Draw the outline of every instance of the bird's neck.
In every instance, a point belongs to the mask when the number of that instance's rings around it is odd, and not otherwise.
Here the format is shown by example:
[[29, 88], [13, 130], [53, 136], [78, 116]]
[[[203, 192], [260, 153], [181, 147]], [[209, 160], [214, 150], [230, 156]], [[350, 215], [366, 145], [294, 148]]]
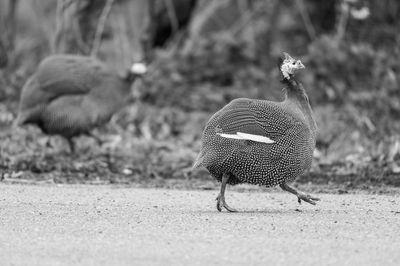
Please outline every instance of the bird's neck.
[[138, 76], [138, 74], [131, 72], [133, 71], [127, 70], [124, 76], [124, 81], [130, 85], [135, 81]]
[[288, 79], [282, 79], [282, 83], [286, 85], [285, 88], [286, 92], [285, 97], [285, 101], [289, 102], [289, 103], [293, 104], [299, 108], [305, 117], [309, 125], [311, 130], [315, 136], [317, 130], [317, 126], [314, 117], [312, 109], [310, 105], [308, 97], [306, 92], [304, 88], [301, 83], [297, 81], [293, 76], [292, 78]]
[[303, 107], [303, 104], [307, 103], [308, 105], [308, 97], [301, 83], [300, 83], [293, 77], [289, 79], [284, 78], [281, 82], [285, 85], [284, 89], [285, 91], [285, 95], [286, 99], [300, 103]]

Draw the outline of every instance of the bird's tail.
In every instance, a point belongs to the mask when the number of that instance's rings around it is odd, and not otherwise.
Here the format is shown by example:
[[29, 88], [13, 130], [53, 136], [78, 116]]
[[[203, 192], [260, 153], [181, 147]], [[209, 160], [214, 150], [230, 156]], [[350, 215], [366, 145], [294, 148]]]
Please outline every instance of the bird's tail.
[[200, 152], [194, 163], [192, 167], [192, 170], [194, 170], [202, 166], [203, 161], [204, 157], [202, 152]]

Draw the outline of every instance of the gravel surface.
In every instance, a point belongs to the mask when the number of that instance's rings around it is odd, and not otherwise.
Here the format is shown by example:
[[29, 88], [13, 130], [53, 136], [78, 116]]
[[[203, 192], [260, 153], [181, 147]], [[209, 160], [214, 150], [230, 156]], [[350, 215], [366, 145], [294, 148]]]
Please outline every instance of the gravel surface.
[[298, 205], [295, 196], [285, 193], [232, 192], [228, 190], [226, 196], [228, 204], [238, 209], [240, 213], [218, 213], [215, 207], [217, 191], [187, 191], [123, 188], [107, 186], [28, 186], [0, 184], [0, 265], [288, 265], [400, 265], [400, 195], [377, 195], [355, 194], [338, 195], [318, 194], [321, 200], [316, 206], [306, 204]]

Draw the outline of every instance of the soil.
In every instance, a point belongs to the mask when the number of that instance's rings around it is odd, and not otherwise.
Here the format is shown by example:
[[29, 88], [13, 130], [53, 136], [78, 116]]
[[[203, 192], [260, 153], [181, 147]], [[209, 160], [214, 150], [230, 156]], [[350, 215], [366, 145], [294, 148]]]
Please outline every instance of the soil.
[[248, 191], [242, 193], [228, 189], [226, 196], [227, 203], [238, 209], [239, 213], [218, 212], [215, 207], [217, 190], [200, 191], [149, 189], [116, 186], [72, 185], [12, 185], [2, 183], [0, 187], [0, 260], [3, 265], [236, 265], [400, 265], [400, 241], [398, 237], [400, 230], [400, 194], [377, 195], [364, 193], [346, 194], [315, 194], [322, 200], [315, 206], [304, 203], [299, 205], [295, 197], [287, 193], [271, 191], [266, 192]]

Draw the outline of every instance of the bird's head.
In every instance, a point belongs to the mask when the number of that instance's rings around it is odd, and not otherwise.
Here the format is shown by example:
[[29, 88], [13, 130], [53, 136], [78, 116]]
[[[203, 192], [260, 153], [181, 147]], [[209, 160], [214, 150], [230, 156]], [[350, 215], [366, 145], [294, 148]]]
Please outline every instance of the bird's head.
[[148, 70], [148, 68], [145, 63], [139, 62], [135, 62], [137, 63], [133, 63], [131, 67], [127, 72], [128, 72], [125, 78], [128, 82], [132, 82], [138, 77], [140, 77], [146, 74]]
[[134, 63], [131, 67], [130, 71], [135, 74], [139, 76], [140, 76], [146, 73], [147, 72], [147, 68], [146, 64], [139, 62], [138, 63]]
[[282, 75], [284, 80], [290, 80], [298, 70], [302, 69], [306, 68], [305, 67], [300, 60], [297, 60], [293, 58], [287, 53], [284, 52], [282, 57], [279, 57], [278, 62], [278, 64], [279, 70]]

